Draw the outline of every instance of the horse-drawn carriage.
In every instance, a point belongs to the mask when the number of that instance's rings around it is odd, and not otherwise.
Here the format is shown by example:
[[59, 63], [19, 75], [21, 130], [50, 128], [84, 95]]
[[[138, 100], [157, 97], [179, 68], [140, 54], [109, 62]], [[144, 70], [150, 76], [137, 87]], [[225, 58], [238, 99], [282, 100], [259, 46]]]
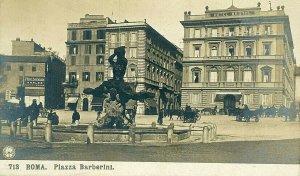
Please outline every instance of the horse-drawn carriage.
[[193, 109], [188, 109], [186, 110], [182, 110], [178, 112], [178, 118], [182, 120], [183, 120], [184, 123], [196, 123], [197, 120], [200, 120], [201, 116], [200, 111], [196, 109], [192, 110]]

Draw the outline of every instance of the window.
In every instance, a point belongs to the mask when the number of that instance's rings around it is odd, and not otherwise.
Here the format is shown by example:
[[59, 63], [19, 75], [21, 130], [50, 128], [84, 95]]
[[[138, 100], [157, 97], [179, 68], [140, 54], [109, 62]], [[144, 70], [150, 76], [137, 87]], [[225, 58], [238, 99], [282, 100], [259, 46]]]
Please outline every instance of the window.
[[195, 38], [200, 38], [201, 34], [201, 30], [199, 29], [195, 29]]
[[217, 56], [218, 54], [217, 47], [215, 46], [214, 45], [211, 49], [211, 56]]
[[77, 79], [77, 73], [75, 72], [69, 72], [70, 83], [71, 82], [75, 82]]
[[271, 78], [270, 72], [271, 74], [270, 70], [264, 70], [263, 73], [263, 82], [271, 82], [270, 76]]
[[271, 53], [271, 44], [269, 43], [265, 43], [264, 46], [264, 55], [270, 55]]
[[243, 97], [244, 102], [243, 103], [247, 105], [252, 104], [253, 100], [252, 96], [249, 94], [245, 94]]
[[85, 45], [85, 54], [91, 54], [91, 45]]
[[130, 58], [136, 58], [137, 52], [137, 48], [130, 48], [129, 50]]
[[212, 29], [212, 35], [211, 33], [212, 37], [217, 37], [217, 34], [218, 30], [216, 29]]
[[77, 31], [72, 31], [71, 34], [71, 40], [74, 40], [72, 41], [77, 40]]
[[69, 54], [78, 54], [78, 46], [76, 45], [70, 45], [69, 50]]
[[97, 30], [97, 39], [105, 39], [105, 31], [103, 30]]
[[230, 27], [229, 30], [229, 36], [234, 36], [234, 27]]
[[36, 66], [32, 66], [32, 72], [36, 72], [37, 70]]
[[233, 46], [231, 44], [228, 48], [228, 52], [229, 56], [234, 56], [235, 55], [235, 51]]
[[129, 77], [136, 77], [136, 69], [132, 67], [131, 67], [129, 71]]
[[261, 104], [264, 105], [271, 105], [272, 103], [272, 95], [270, 94], [261, 94]]
[[271, 33], [271, 26], [267, 25], [265, 27], [265, 33], [266, 35], [270, 35]]
[[135, 33], [131, 33], [130, 36], [130, 41], [132, 42], [136, 42], [137, 40], [137, 34]]
[[250, 57], [251, 55], [252, 57], [252, 47], [248, 45], [247, 47], [246, 45], [246, 56]]
[[115, 41], [116, 43], [116, 34], [111, 34], [111, 36], [110, 41], [114, 43]]
[[104, 79], [104, 72], [96, 72], [96, 81], [103, 81]]
[[189, 99], [191, 104], [195, 104], [199, 105], [201, 102], [201, 94], [197, 93], [190, 93], [189, 95]]
[[23, 71], [24, 69], [24, 67], [23, 66], [19, 66], [19, 71]]
[[83, 32], [83, 40], [91, 40], [92, 36], [92, 31], [90, 30], [86, 30], [84, 31]]
[[102, 45], [98, 44], [97, 46], [96, 44], [96, 54], [104, 54], [105, 50], [104, 45]]
[[104, 56], [97, 56], [96, 59], [96, 63], [97, 65], [104, 64]]
[[218, 73], [215, 69], [214, 71], [211, 71], [210, 74], [210, 82], [217, 82], [218, 80]]
[[126, 40], [126, 34], [125, 33], [121, 33], [120, 35], [121, 43], [123, 43], [124, 44]]
[[262, 82], [271, 82], [271, 72], [272, 68], [268, 66], [266, 66], [261, 69], [262, 71]]
[[244, 69], [243, 76], [243, 81], [246, 82], [252, 82], [252, 71], [250, 67], [248, 67]]
[[82, 81], [90, 81], [90, 72], [83, 72], [82, 75]]
[[109, 54], [110, 56], [114, 54], [114, 48], [110, 48], [112, 49], [109, 49]]
[[248, 26], [246, 28], [246, 35], [251, 35], [252, 33], [252, 27]]
[[226, 81], [229, 82], [234, 82], [235, 77], [234, 70], [233, 68], [229, 68], [226, 72]]
[[85, 65], [89, 65], [90, 64], [89, 60], [90, 62], [90, 57], [89, 56], [85, 56], [84, 63]]
[[7, 65], [6, 68], [7, 71], [11, 71], [11, 65]]
[[22, 85], [23, 83], [23, 76], [19, 76], [19, 85]]
[[199, 83], [201, 79], [200, 77], [201, 69], [197, 67], [195, 68], [193, 68], [192, 71], [192, 82], [197, 83]]
[[76, 65], [76, 56], [71, 56], [71, 65]]
[[194, 57], [200, 57], [200, 46], [194, 46]]

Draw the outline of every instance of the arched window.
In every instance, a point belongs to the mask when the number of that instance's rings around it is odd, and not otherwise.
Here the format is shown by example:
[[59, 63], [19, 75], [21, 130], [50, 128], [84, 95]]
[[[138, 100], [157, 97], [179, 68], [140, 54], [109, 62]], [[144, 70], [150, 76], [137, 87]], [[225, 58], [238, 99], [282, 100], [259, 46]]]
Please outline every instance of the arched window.
[[271, 82], [271, 75], [272, 67], [267, 66], [263, 66], [265, 67], [261, 68], [262, 72], [262, 82]]
[[194, 68], [190, 71], [192, 71], [192, 82], [197, 83], [201, 82], [201, 76], [200, 78], [201, 73], [201, 69], [197, 67], [195, 68]]
[[235, 78], [234, 68], [231, 67], [227, 69], [226, 72], [226, 81], [229, 82], [234, 82]]
[[245, 67], [243, 73], [243, 81], [246, 82], [252, 82], [252, 71], [251, 67], [247, 66], [249, 67]]

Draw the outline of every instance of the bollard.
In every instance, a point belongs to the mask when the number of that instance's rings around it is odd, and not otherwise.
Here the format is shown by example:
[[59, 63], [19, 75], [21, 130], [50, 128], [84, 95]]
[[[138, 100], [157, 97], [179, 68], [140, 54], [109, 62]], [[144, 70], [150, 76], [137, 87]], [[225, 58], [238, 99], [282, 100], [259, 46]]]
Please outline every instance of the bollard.
[[156, 122], [152, 122], [151, 126], [153, 127], [151, 128], [156, 128]]
[[211, 125], [208, 125], [209, 132], [208, 135], [209, 133], [208, 139], [208, 143], [211, 143], [213, 134], [213, 129]]
[[168, 126], [167, 131], [167, 142], [169, 143], [173, 143], [173, 135], [174, 123], [172, 123]]
[[21, 134], [21, 119], [20, 119], [18, 120], [17, 121], [17, 134]]
[[204, 143], [208, 143], [209, 134], [209, 130], [207, 126], [205, 126], [203, 127], [203, 131], [202, 142]]
[[11, 121], [10, 132], [10, 136], [12, 137], [16, 137], [17, 128], [16, 124], [17, 125], [16, 121]]
[[49, 123], [46, 123], [45, 128], [45, 141], [48, 142], [52, 142], [52, 125], [50, 120]]
[[132, 126], [130, 126], [128, 136], [129, 134], [128, 138], [128, 142], [131, 143], [135, 143], [135, 130], [136, 124], [132, 124]]
[[87, 144], [93, 144], [94, 142], [94, 125], [93, 124], [89, 124], [87, 130]]
[[192, 135], [193, 124], [190, 124], [189, 129], [189, 136]]
[[27, 138], [30, 140], [34, 139], [33, 138], [33, 123], [32, 122], [28, 122], [27, 125]]

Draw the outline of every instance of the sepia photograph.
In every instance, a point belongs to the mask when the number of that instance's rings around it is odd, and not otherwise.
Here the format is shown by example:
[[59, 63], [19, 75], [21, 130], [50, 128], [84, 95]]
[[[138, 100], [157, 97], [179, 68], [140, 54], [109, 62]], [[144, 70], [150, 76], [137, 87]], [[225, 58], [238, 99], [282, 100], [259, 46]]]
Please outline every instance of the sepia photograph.
[[299, 18], [300, 1], [292, 0], [259, 0], [255, 1], [235, 0], [35, 0], [0, 0], [0, 175], [33, 176], [38, 175], [58, 175], [149, 176], [153, 175], [172, 176], [189, 176], [194, 175], [217, 176], [251, 176], [255, 175], [274, 176], [300, 176], [300, 55], [300, 23]]

